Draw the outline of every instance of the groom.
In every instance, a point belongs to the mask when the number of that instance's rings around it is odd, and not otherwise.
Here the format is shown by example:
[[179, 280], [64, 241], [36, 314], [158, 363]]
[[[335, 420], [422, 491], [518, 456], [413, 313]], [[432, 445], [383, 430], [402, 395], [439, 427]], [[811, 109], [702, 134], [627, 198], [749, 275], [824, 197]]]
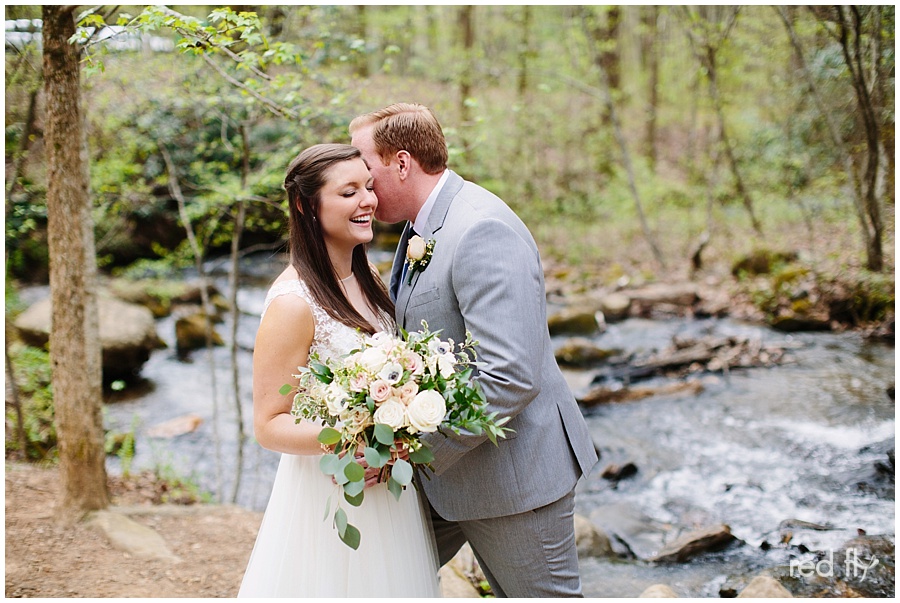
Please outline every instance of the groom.
[[[495, 447], [485, 436], [432, 434], [427, 438], [435, 455], [433, 475], [420, 481], [430, 506], [441, 566], [468, 540], [496, 596], [515, 597], [582, 596], [574, 534], [574, 490], [578, 478], [589, 473], [597, 457], [584, 420], [556, 364], [547, 328], [545, 288], [539, 252], [527, 228], [501, 199], [447, 169], [447, 148], [440, 124], [427, 106], [401, 103], [355, 118], [350, 125], [351, 138], [370, 168], [379, 202], [375, 218], [390, 223], [408, 221], [394, 260], [390, 285], [398, 326], [417, 330], [424, 318], [431, 330], [442, 330], [441, 338], [462, 342], [468, 330], [478, 342], [479, 380], [491, 411], [512, 419], [506, 425], [514, 430]], [[411, 230], [434, 245], [429, 263], [421, 270], [404, 267]]]

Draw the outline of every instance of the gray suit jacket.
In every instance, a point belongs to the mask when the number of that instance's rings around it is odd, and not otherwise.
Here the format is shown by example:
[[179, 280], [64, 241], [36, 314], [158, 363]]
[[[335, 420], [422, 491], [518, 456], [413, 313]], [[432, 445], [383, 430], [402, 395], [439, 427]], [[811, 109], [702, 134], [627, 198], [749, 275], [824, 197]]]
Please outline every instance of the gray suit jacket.
[[408, 330], [419, 329], [424, 318], [432, 331], [442, 329], [441, 338], [464, 342], [467, 329], [478, 342], [478, 360], [483, 363], [477, 375], [491, 410], [513, 418], [507, 425], [516, 431], [496, 447], [484, 436], [430, 434], [427, 439], [435, 453], [434, 472], [419, 480], [431, 505], [447, 520], [473, 520], [517, 514], [554, 502], [571, 491], [580, 476], [588, 474], [598, 459], [584, 419], [555, 361], [547, 326], [545, 285], [538, 249], [526, 226], [499, 197], [451, 172], [430, 214], [423, 238], [436, 240], [432, 260], [424, 271], [414, 273], [411, 284], [400, 283], [409, 227], [404, 232], [392, 265], [391, 290], [395, 295], [397, 324]]

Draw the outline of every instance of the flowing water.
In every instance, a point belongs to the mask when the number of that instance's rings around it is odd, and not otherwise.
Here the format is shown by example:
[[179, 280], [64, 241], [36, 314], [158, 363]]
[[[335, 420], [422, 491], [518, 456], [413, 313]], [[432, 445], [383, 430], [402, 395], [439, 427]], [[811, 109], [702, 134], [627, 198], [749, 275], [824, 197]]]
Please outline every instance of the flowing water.
[[[874, 463], [885, 459], [884, 446], [892, 448], [895, 429], [894, 403], [885, 391], [894, 385], [894, 347], [865, 341], [856, 334], [786, 334], [724, 320], [663, 322], [633, 319], [614, 325], [594, 339], [599, 345], [627, 352], [666, 348], [675, 334], [746, 335], [774, 345], [789, 346], [788, 363], [778, 367], [743, 370], [703, 378], [704, 390], [696, 396], [654, 398], [585, 410], [586, 420], [602, 459], [590, 476], [579, 485], [575, 511], [600, 523], [628, 518], [682, 532], [694, 527], [725, 523], [744, 544], [671, 566], [592, 559], [580, 560], [586, 596], [637, 596], [651, 583], [668, 583], [680, 596], [718, 596], [718, 589], [729, 575], [751, 575], [759, 569], [787, 563], [783, 548], [764, 552], [760, 545], [771, 540], [784, 520], [801, 520], [834, 528], [806, 535], [809, 548], [835, 550], [860, 529], [871, 535], [894, 535], [894, 481], [882, 488], [861, 488], [856, 484], [871, 474]], [[162, 467], [191, 478], [229, 503], [237, 474], [236, 413], [228, 348], [215, 348], [215, 404], [207, 351], [193, 351], [188, 361], [179, 360], [174, 350], [174, 318], [159, 320], [158, 331], [171, 348], [154, 352], [141, 371], [143, 382], [111, 396], [106, 407], [106, 426], [122, 433], [134, 429], [138, 443], [131, 470]], [[247, 435], [237, 505], [264, 510], [279, 456], [261, 448], [252, 440], [251, 352], [267, 285], [279, 269], [265, 262], [247, 265], [238, 300], [241, 313], [238, 327], [240, 400]], [[147, 437], [146, 432], [155, 425], [186, 414], [197, 414], [204, 420], [196, 431], [168, 439]], [[605, 465], [634, 462], [638, 474], [614, 484], [599, 476]], [[581, 394], [590, 383], [590, 372], [566, 372], [573, 391]], [[121, 472], [121, 461], [112, 457], [109, 471]], [[229, 323], [216, 327], [227, 338]], [[215, 282], [224, 291], [225, 277]], [[866, 446], [889, 443], [869, 451]]]

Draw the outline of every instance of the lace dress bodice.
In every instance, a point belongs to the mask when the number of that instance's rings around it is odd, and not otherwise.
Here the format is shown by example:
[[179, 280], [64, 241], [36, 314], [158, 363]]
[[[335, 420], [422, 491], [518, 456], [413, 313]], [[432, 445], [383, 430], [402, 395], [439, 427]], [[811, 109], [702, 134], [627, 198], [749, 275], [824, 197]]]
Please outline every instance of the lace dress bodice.
[[[314, 318], [315, 328], [314, 338], [310, 350], [310, 354], [316, 353], [321, 361], [340, 358], [347, 354], [352, 350], [360, 347], [364, 338], [364, 334], [332, 318], [313, 298], [307, 286], [303, 281], [294, 279], [279, 282], [274, 284], [267, 294], [263, 312], [263, 316], [273, 300], [282, 295], [291, 294], [299, 296], [309, 304]], [[390, 319], [381, 315], [380, 326], [382, 330], [390, 329]]]

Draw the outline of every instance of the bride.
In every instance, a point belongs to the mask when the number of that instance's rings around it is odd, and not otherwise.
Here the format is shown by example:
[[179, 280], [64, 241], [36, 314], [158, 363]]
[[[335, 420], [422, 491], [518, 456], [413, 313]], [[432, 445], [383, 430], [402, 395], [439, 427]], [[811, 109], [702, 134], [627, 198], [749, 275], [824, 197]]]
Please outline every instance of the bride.
[[361, 507], [342, 506], [363, 535], [358, 551], [343, 544], [325, 511], [330, 494], [337, 501], [336, 484], [318, 468], [323, 449], [316, 438], [322, 426], [313, 422], [296, 423], [290, 412], [293, 396], [278, 393], [308, 361], [309, 354], [316, 351], [322, 360], [342, 356], [360, 345], [363, 335], [393, 329], [393, 305], [384, 286], [367, 261], [365, 246], [373, 237], [372, 220], [378, 203], [368, 169], [356, 147], [321, 143], [303, 151], [290, 163], [284, 185], [289, 199], [291, 265], [280, 274], [268, 292], [253, 356], [253, 396], [255, 436], [262, 447], [282, 453], [271, 495], [238, 597], [440, 597], [433, 535], [416, 490], [410, 487], [396, 500], [382, 482], [368, 488]]

